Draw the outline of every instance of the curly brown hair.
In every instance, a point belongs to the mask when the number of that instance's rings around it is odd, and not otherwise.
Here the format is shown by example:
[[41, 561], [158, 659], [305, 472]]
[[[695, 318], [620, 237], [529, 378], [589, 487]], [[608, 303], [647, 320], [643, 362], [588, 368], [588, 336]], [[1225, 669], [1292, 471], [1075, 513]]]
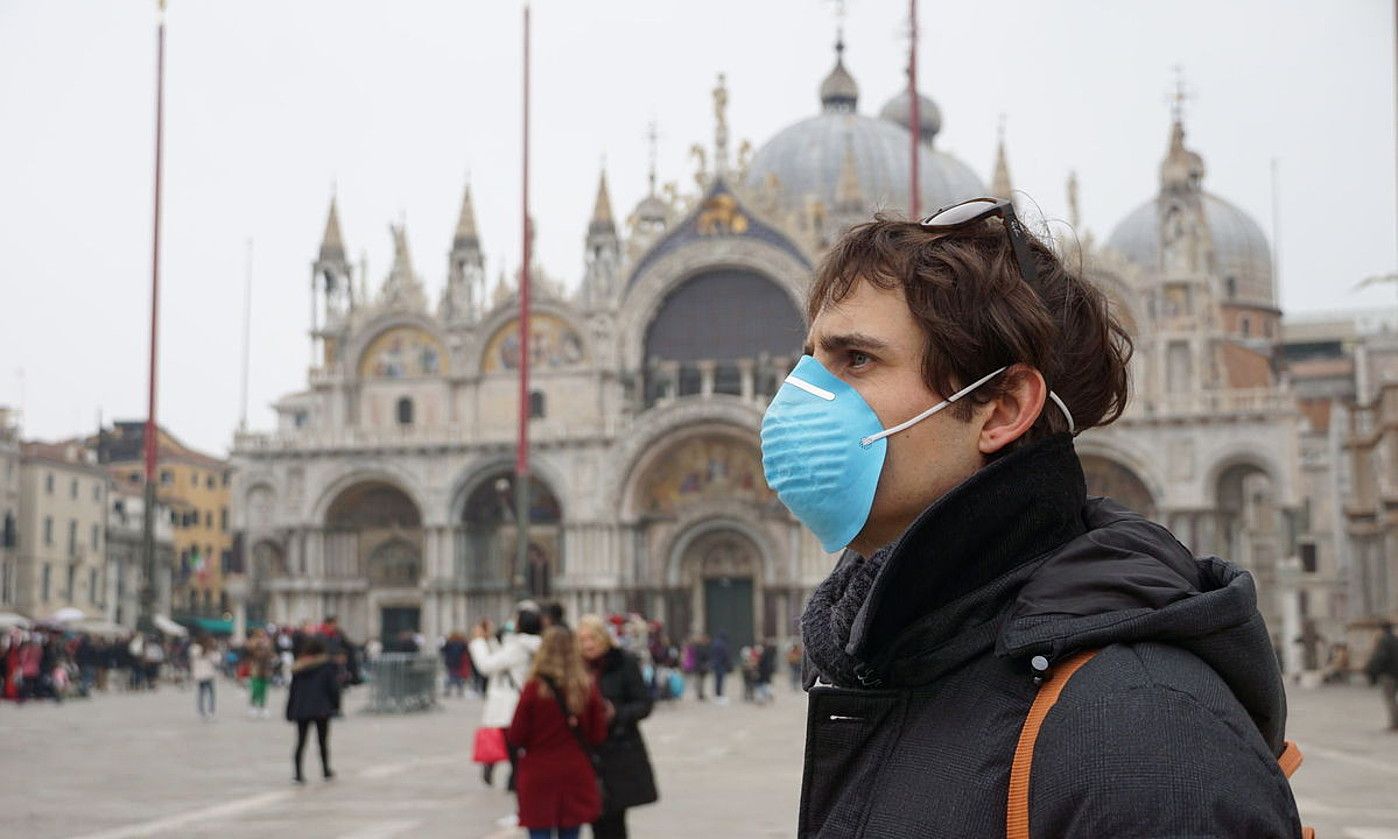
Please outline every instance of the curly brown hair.
[[[860, 280], [886, 290], [901, 290], [912, 315], [926, 337], [922, 366], [924, 382], [937, 394], [950, 394], [996, 368], [1021, 364], [1040, 370], [1050, 388], [1068, 405], [1078, 431], [1114, 422], [1124, 410], [1129, 394], [1128, 367], [1133, 348], [1131, 339], [1112, 312], [1103, 292], [1070, 271], [1049, 247], [1027, 231], [1023, 233], [1039, 274], [1033, 288], [1024, 280], [999, 218], [951, 231], [929, 229], [921, 224], [882, 216], [848, 230], [822, 260], [807, 300], [807, 318], [812, 321], [824, 308], [845, 298]], [[947, 409], [953, 416], [969, 421], [975, 404], [982, 404], [1006, 392], [1013, 369]], [[1017, 445], [1067, 430], [1067, 421], [1057, 410], [1045, 410]]]

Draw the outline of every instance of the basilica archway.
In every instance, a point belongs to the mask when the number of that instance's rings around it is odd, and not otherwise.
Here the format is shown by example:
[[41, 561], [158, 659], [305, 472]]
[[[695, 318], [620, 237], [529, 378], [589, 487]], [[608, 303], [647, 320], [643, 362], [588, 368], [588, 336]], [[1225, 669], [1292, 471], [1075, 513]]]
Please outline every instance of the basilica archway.
[[326, 580], [342, 581], [336, 592], [325, 594], [324, 613], [340, 615], [352, 634], [361, 632], [370, 637], [381, 637], [385, 626], [397, 632], [420, 629], [421, 590], [420, 585], [424, 541], [420, 509], [402, 489], [388, 481], [371, 479], [356, 483], [342, 490], [327, 508], [322, 541], [322, 575]]
[[562, 510], [557, 496], [549, 484], [537, 477], [530, 476], [528, 539], [525, 567], [517, 568], [518, 532], [515, 505], [515, 475], [507, 469], [500, 469], [478, 480], [468, 492], [455, 533], [455, 578], [473, 590], [512, 593], [517, 591], [536, 598], [548, 599], [554, 596], [554, 580], [562, 571], [563, 543]]
[[1080, 460], [1086, 481], [1088, 496], [1106, 496], [1149, 519], [1156, 519], [1158, 512], [1156, 501], [1143, 480], [1131, 469], [1115, 460], [1097, 455], [1082, 454]]
[[766, 634], [762, 607], [764, 599], [763, 558], [758, 544], [737, 526], [715, 520], [697, 528], [678, 542], [673, 560], [677, 578], [667, 597], [668, 624], [675, 638], [684, 638], [700, 632], [713, 636], [724, 633], [733, 648], [749, 644]]

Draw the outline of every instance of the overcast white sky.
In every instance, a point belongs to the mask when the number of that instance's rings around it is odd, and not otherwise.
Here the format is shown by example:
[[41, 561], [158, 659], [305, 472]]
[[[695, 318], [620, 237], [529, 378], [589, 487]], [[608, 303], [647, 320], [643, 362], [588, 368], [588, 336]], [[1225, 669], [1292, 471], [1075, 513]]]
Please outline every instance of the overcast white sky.
[[[162, 421], [193, 445], [224, 453], [238, 420], [245, 241], [255, 240], [251, 425], [271, 425], [270, 402], [306, 383], [309, 274], [334, 182], [352, 254], [367, 251], [373, 281], [381, 281], [392, 252], [387, 223], [406, 216], [414, 259], [434, 301], [445, 280], [446, 255], [463, 185], [470, 172], [491, 277], [518, 262], [520, 3], [407, 0], [171, 0], [169, 13], [160, 411]], [[1066, 217], [1065, 178], [1079, 172], [1084, 226], [1103, 238], [1131, 208], [1153, 196], [1169, 123], [1165, 96], [1178, 62], [1196, 96], [1188, 108], [1189, 141], [1208, 164], [1207, 188], [1242, 206], [1271, 231], [1270, 160], [1281, 161], [1281, 283], [1287, 312], [1392, 304], [1393, 288], [1351, 293], [1355, 281], [1395, 269], [1394, 5], [1387, 0], [1215, 0], [956, 3], [922, 0], [921, 85], [943, 108], [941, 146], [990, 179], [998, 114], [1007, 113], [1011, 174], [1051, 217]], [[92, 430], [98, 418], [143, 418], [145, 411], [154, 119], [154, 0], [0, 0], [0, 404], [23, 405], [26, 435], [47, 439]], [[576, 284], [582, 270], [582, 239], [604, 156], [619, 216], [644, 194], [648, 121], [659, 122], [661, 180], [692, 184], [687, 147], [712, 138], [711, 91], [717, 72], [728, 74], [733, 138], [761, 142], [818, 109], [816, 89], [832, 62], [836, 7], [821, 0], [612, 1], [537, 0], [535, 15], [534, 191], [539, 257], [549, 273]], [[906, 4], [900, 0], [850, 0], [846, 25], [848, 65], [861, 87], [860, 110], [871, 114], [902, 85]]]

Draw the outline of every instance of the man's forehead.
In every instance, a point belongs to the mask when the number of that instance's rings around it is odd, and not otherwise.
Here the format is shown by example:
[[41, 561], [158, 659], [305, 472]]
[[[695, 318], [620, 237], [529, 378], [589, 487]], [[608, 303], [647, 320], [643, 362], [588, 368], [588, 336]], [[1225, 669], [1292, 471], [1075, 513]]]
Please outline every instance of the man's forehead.
[[909, 328], [916, 332], [916, 325], [901, 292], [896, 289], [884, 289], [863, 281], [857, 281], [850, 289], [849, 293], [838, 300], [828, 301], [817, 314], [808, 332], [807, 341], [809, 345], [836, 343], [842, 345], [887, 346], [899, 343]]

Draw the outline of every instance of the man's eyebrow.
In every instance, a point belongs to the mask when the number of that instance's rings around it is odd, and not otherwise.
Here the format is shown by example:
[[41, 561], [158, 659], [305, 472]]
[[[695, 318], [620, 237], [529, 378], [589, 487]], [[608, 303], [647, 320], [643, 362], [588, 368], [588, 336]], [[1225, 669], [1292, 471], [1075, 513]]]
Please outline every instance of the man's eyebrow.
[[881, 350], [888, 349], [890, 345], [884, 340], [862, 333], [846, 333], [848, 334], [825, 335], [820, 338], [820, 347], [827, 352], [832, 352], [844, 349]]

